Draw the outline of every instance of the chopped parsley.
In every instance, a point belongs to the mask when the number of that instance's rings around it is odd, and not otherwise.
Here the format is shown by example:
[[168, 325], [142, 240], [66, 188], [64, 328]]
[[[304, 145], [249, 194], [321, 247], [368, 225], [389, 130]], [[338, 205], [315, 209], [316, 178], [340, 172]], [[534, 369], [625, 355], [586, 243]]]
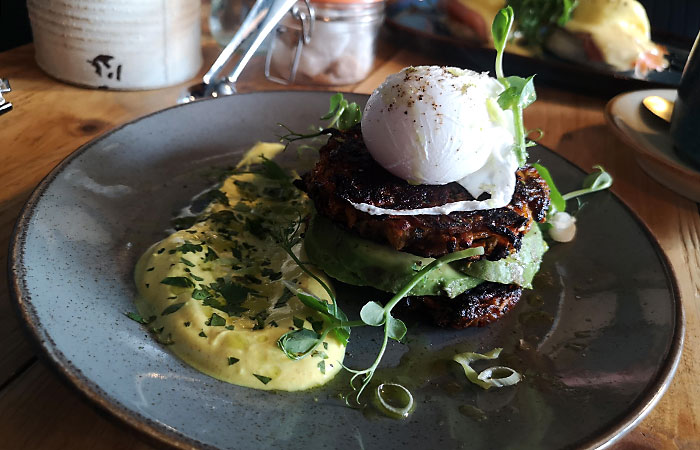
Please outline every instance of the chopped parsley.
[[183, 257], [181, 257], [179, 261], [189, 267], [195, 267], [195, 264], [191, 262]]
[[233, 365], [240, 361], [238, 358], [232, 357], [228, 357], [228, 366]]
[[225, 326], [226, 324], [226, 319], [222, 317], [215, 313], [214, 312], [210, 318], [209, 318], [205, 324], [209, 326]]
[[198, 336], [206, 338], [207, 337], [206, 333], [202, 330], [198, 335]]
[[178, 303], [172, 304], [167, 307], [163, 310], [161, 314], [162, 316], [171, 314], [177, 311], [185, 305], [185, 302], [181, 302], [183, 303]]
[[255, 374], [253, 374], [254, 376], [264, 384], [267, 385], [272, 379], [272, 378], [261, 375]]
[[217, 259], [219, 259], [219, 257], [215, 251], [212, 248], [208, 247], [207, 250], [207, 252], [204, 259], [205, 262], [213, 261]]
[[317, 366], [322, 374], [326, 375], [326, 369], [325, 360], [321, 360], [317, 365]]
[[288, 289], [285, 289], [281, 296], [280, 297], [275, 304], [273, 308], [276, 309], [280, 308], [286, 305], [288, 301], [293, 295]]
[[140, 314], [133, 312], [126, 312], [125, 315], [129, 318], [141, 324], [147, 324], [151, 322], [156, 319], [156, 316], [152, 316], [146, 319], [143, 318]]
[[180, 287], [195, 287], [194, 283], [187, 277], [166, 277], [160, 282], [163, 284], [175, 286]]
[[174, 254], [176, 252], [180, 252], [184, 254], [202, 252], [203, 248], [201, 244], [193, 244], [186, 242], [178, 247], [174, 249], [169, 251], [170, 254]]
[[276, 281], [282, 278], [282, 272], [277, 272], [266, 267], [261, 270], [261, 275], [266, 277], [271, 281]]

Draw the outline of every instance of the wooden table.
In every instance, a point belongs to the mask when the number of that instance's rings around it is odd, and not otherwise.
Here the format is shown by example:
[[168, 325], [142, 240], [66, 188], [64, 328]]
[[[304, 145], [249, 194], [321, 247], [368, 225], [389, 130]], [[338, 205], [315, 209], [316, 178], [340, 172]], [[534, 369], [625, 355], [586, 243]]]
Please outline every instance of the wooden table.
[[[526, 125], [547, 130], [540, 142], [584, 168], [601, 162], [615, 177], [613, 191], [639, 215], [659, 241], [676, 273], [687, 318], [686, 342], [682, 361], [670, 389], [647, 418], [616, 445], [619, 449], [681, 449], [700, 448], [700, 385], [695, 378], [700, 376], [700, 219], [697, 204], [678, 195], [649, 178], [635, 163], [632, 150], [615, 138], [605, 125], [603, 111], [606, 101], [538, 86], [539, 100], [526, 111]], [[9, 236], [21, 207], [38, 182], [60, 161], [85, 142], [127, 121], [171, 105], [186, 84], [165, 89], [143, 92], [117, 92], [81, 89], [51, 79], [37, 68], [33, 58], [33, 47], [29, 45], [0, 54], [0, 76], [10, 79], [15, 90], [6, 97], [16, 105], [13, 111], [0, 117], [0, 264], [5, 266]], [[76, 392], [62, 383], [39, 359], [21, 329], [8, 299], [6, 274], [0, 277], [0, 435], [0, 448], [19, 449], [151, 448], [152, 443], [94, 408]], [[369, 93], [389, 74], [409, 65], [444, 63], [414, 52], [397, 48], [385, 41], [380, 49], [376, 68], [368, 79], [358, 84], [333, 89]], [[284, 88], [263, 79], [260, 61], [253, 61], [239, 85], [241, 91]], [[205, 60], [210, 62], [218, 51], [211, 42], [204, 42]]]

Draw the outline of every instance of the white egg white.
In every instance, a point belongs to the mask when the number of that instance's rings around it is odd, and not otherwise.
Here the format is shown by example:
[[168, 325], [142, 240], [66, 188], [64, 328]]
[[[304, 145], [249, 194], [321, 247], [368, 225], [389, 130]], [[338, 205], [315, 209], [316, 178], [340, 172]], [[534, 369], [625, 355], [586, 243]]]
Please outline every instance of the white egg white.
[[456, 202], [430, 208], [407, 210], [385, 209], [362, 203], [352, 204], [359, 210], [372, 214], [410, 215], [419, 214], [439, 215], [457, 211], [469, 211], [502, 207], [509, 203], [515, 187], [515, 172], [518, 168], [517, 159], [513, 151], [514, 135], [512, 116], [501, 109], [497, 102], [498, 95], [504, 90], [501, 83], [487, 75], [461, 69], [432, 66], [407, 67], [397, 74], [391, 75], [374, 91], [365, 107], [361, 124], [364, 141], [373, 158], [388, 171], [412, 184], [442, 185], [458, 181], [475, 199], [484, 193], [491, 195], [489, 199]]

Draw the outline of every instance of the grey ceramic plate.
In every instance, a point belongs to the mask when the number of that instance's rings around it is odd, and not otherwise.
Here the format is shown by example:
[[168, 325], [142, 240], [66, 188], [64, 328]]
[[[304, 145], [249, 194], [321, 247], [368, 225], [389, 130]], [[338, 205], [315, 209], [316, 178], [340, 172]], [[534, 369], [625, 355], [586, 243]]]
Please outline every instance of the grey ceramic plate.
[[[459, 331], [435, 329], [409, 322], [408, 345], [392, 345], [384, 363], [401, 369], [379, 372], [378, 378], [398, 379], [411, 387], [419, 405], [409, 420], [397, 421], [346, 408], [336, 394], [347, 391], [347, 374], [340, 374], [331, 386], [305, 393], [269, 393], [225, 384], [191, 369], [155, 342], [141, 326], [123, 315], [133, 309], [132, 267], [142, 250], [165, 235], [171, 216], [210, 183], [211, 169], [235, 163], [242, 150], [259, 140], [273, 140], [279, 133], [277, 121], [303, 130], [327, 108], [328, 93], [307, 92], [248, 94], [178, 106], [130, 123], [82, 147], [56, 168], [38, 187], [21, 215], [11, 247], [11, 289], [24, 324], [52, 365], [87, 397], [122, 420], [164, 442], [176, 445], [247, 448], [484, 448], [539, 448], [592, 447], [604, 445], [634, 426], [660, 398], [676, 369], [682, 345], [683, 316], [673, 275], [658, 246], [631, 212], [610, 193], [597, 193], [579, 213], [579, 235], [573, 243], [551, 247], [535, 287], [503, 320], [487, 328]], [[487, 391], [469, 385], [449, 357], [457, 351], [484, 351], [503, 346], [502, 362], [523, 372], [526, 380], [514, 387]], [[579, 186], [583, 172], [544, 148], [535, 148], [531, 156], [547, 164], [565, 192]], [[347, 362], [352, 367], [365, 367], [377, 351], [376, 329], [354, 333]], [[340, 287], [339, 297], [346, 311], [356, 310], [374, 292]], [[365, 96], [351, 96], [355, 101], [365, 102]]]

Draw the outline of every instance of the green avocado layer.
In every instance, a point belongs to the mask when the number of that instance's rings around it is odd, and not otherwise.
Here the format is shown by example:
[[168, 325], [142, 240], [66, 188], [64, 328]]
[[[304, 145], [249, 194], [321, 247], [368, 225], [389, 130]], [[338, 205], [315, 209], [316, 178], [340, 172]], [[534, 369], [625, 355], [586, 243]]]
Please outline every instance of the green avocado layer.
[[[348, 284], [373, 287], [391, 293], [396, 292], [408, 282], [414, 274], [434, 260], [395, 250], [387, 246], [358, 237], [334, 225], [330, 220], [318, 215], [314, 215], [305, 234], [304, 247], [309, 260], [330, 276]], [[548, 249], [536, 224], [523, 239], [521, 251], [509, 257], [496, 262], [484, 260], [469, 264], [457, 263], [446, 265], [432, 271], [418, 284], [411, 290], [410, 295], [442, 295], [452, 298], [480, 284], [485, 280], [508, 284], [514, 283], [526, 287], [530, 287], [531, 281], [538, 269], [543, 253]]]

